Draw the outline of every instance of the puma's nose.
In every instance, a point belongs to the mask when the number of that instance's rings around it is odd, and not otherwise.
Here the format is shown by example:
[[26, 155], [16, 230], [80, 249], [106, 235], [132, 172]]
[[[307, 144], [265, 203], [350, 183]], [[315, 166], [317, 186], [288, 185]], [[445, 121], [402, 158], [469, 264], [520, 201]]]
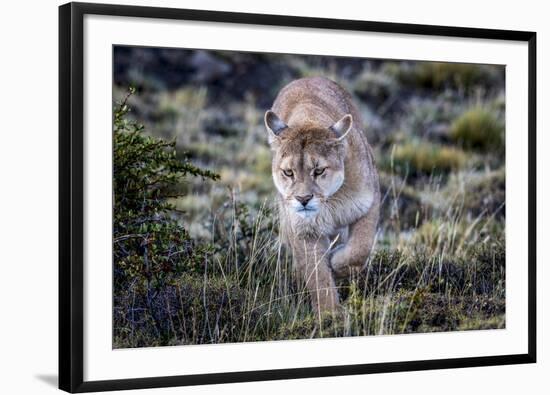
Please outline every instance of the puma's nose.
[[313, 197], [313, 194], [308, 194], [310, 195], [296, 196], [295, 197], [296, 201], [297, 200], [305, 207], [308, 203]]

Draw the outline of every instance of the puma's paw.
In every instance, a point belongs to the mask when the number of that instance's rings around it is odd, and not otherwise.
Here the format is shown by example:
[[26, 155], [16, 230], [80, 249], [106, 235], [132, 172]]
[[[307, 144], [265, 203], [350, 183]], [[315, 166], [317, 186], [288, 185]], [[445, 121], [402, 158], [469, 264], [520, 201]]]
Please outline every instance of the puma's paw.
[[349, 274], [347, 260], [347, 256], [345, 247], [341, 246], [335, 249], [332, 253], [330, 261], [330, 265], [336, 277], [344, 277]]
[[352, 253], [346, 247], [342, 247], [337, 249], [332, 253], [330, 261], [330, 266], [336, 279], [340, 279], [347, 278], [351, 275], [357, 274], [361, 270], [361, 266], [357, 264]]

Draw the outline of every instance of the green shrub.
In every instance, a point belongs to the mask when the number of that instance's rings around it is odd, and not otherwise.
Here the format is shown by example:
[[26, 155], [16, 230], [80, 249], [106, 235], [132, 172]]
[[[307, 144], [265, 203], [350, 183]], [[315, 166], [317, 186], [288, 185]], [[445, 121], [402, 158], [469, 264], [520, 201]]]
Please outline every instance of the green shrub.
[[[157, 314], [152, 290], [157, 290], [172, 282], [182, 273], [201, 272], [203, 259], [210, 251], [210, 245], [200, 245], [190, 238], [188, 232], [172, 216], [174, 209], [167, 199], [173, 195], [171, 188], [181, 182], [189, 175], [215, 180], [219, 177], [210, 171], [201, 169], [186, 161], [181, 161], [176, 158], [175, 141], [170, 142], [144, 135], [144, 126], [125, 118], [129, 110], [127, 100], [134, 91], [130, 90], [124, 100], [115, 107], [114, 118], [113, 151], [113, 184], [114, 196], [113, 229], [114, 289], [115, 295], [126, 292], [131, 288], [139, 295], [143, 295], [153, 319]], [[154, 321], [160, 326], [158, 319]]]
[[504, 126], [497, 117], [493, 113], [482, 107], [475, 107], [463, 113], [463, 114], [453, 121], [450, 130], [451, 138], [458, 143], [462, 144], [465, 148], [476, 149], [483, 151], [501, 151], [504, 147]]

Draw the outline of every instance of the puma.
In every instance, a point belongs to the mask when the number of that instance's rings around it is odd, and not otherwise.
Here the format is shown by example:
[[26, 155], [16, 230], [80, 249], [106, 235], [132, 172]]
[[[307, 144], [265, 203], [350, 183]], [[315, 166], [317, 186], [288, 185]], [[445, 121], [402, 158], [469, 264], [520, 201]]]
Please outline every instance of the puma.
[[301, 276], [311, 297], [313, 307], [320, 312], [327, 311], [333, 312], [339, 309], [339, 296], [335, 284], [335, 278], [348, 275], [352, 271], [361, 269], [365, 264], [372, 248], [379, 216], [380, 194], [378, 175], [372, 150], [362, 129], [362, 121], [350, 94], [333, 81], [320, 77], [298, 79], [285, 86], [278, 94], [271, 109], [266, 112], [264, 119], [273, 156], [272, 163], [272, 177], [277, 190], [282, 242], [292, 250], [294, 267]]

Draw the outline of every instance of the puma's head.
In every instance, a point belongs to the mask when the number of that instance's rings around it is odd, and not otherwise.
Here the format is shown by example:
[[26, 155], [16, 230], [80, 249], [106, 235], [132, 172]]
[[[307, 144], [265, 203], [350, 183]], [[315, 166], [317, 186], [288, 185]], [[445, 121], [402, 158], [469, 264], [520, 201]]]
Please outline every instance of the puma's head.
[[274, 153], [272, 165], [272, 172], [274, 183], [290, 212], [294, 212], [301, 218], [313, 218], [329, 197], [338, 191], [344, 182], [344, 161], [347, 149], [346, 137], [352, 126], [352, 117], [348, 114], [328, 128], [295, 128], [287, 125], [272, 111], [267, 111], [264, 118], [269, 136], [269, 142]]

